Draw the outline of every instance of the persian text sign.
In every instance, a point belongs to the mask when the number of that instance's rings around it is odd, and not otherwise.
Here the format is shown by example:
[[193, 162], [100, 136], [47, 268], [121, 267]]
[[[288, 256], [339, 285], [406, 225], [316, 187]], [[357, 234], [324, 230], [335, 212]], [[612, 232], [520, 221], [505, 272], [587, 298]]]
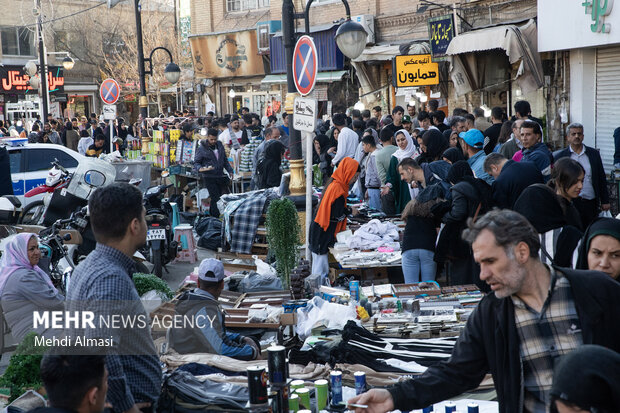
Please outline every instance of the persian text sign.
[[613, 0], [583, 0], [582, 5], [585, 9], [585, 14], [589, 16], [593, 22], [590, 26], [591, 31], [594, 33], [609, 33], [611, 30], [611, 24], [605, 21], [605, 17], [609, 15], [613, 8]]
[[[22, 66], [0, 66], [0, 91], [8, 93], [24, 94], [33, 92], [33, 88], [28, 85], [29, 78], [31, 77], [24, 73]], [[62, 68], [50, 66], [52, 67], [48, 67], [47, 80], [48, 88], [51, 93], [57, 92], [62, 93], [64, 92], [64, 85], [65, 81]]]
[[225, 34], [211, 35], [199, 35], [190, 37], [190, 42], [195, 73], [200, 77], [209, 78], [224, 78], [261, 75], [265, 74], [262, 56], [259, 55], [256, 37], [256, 29]]
[[435, 17], [428, 20], [429, 39], [432, 56], [434, 61], [442, 60], [447, 58], [446, 51], [455, 34], [453, 15], [446, 15], [444, 16]]
[[407, 55], [395, 56], [393, 62], [393, 85], [396, 87], [410, 87], [430, 85], [437, 85], [439, 82], [439, 75], [438, 64], [431, 61], [431, 54], [426, 55]]

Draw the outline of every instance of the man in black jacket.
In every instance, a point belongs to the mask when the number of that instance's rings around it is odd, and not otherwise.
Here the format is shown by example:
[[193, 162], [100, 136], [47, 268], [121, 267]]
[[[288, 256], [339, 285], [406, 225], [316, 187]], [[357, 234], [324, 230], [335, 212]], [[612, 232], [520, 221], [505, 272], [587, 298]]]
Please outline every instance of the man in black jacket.
[[573, 123], [567, 126], [567, 139], [569, 146], [555, 155], [555, 160], [565, 157], [569, 157], [579, 162], [585, 170], [585, 174], [583, 183], [583, 187], [579, 198], [575, 199], [574, 203], [580, 214], [583, 225], [583, 228], [587, 228], [592, 221], [596, 218], [601, 210], [608, 211], [610, 208], [609, 196], [607, 186], [607, 180], [600, 154], [596, 149], [583, 144], [584, 134], [583, 124]]
[[214, 217], [218, 218], [220, 214], [217, 203], [223, 193], [227, 193], [228, 188], [230, 181], [229, 177], [224, 174], [224, 168], [229, 173], [231, 178], [235, 173], [228, 161], [224, 146], [217, 136], [217, 129], [209, 128], [207, 132], [207, 139], [201, 141], [198, 146], [194, 160], [194, 170], [200, 174], [200, 182], [201, 188], [205, 188], [209, 191], [210, 201], [210, 215]]
[[[523, 216], [513, 211], [505, 210], [493, 210], [480, 218], [464, 232], [464, 238], [472, 244], [475, 259], [480, 265], [480, 278], [490, 286], [494, 293], [485, 296], [470, 316], [449, 359], [428, 368], [423, 375], [386, 389], [374, 389], [348, 401], [367, 405], [370, 412], [383, 412], [395, 409], [408, 410], [423, 408], [437, 402], [451, 398], [478, 386], [488, 371], [492, 374], [501, 413], [511, 413], [548, 411], [554, 366], [561, 356], [584, 344], [597, 344], [620, 352], [620, 332], [617, 327], [620, 310], [620, 284], [604, 274], [594, 271], [580, 271], [546, 266], [539, 259], [540, 240], [536, 231]], [[364, 409], [356, 408], [356, 412], [361, 413]]]
[[494, 206], [503, 209], [513, 209], [514, 204], [525, 188], [533, 184], [545, 182], [541, 173], [533, 163], [525, 161], [521, 162], [516, 162], [512, 160], [508, 160], [502, 155], [498, 153], [492, 153], [486, 156], [484, 164], [484, 170], [495, 179], [492, 185], [492, 194]]

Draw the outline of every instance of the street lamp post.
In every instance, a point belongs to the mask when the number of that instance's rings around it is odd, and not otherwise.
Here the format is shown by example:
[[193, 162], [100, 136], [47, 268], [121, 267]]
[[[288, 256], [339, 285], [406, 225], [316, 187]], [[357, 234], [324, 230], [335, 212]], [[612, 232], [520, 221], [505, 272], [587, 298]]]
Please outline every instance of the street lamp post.
[[[291, 177], [289, 188], [292, 196], [306, 194], [304, 175], [300, 132], [293, 128], [293, 116], [294, 98], [300, 95], [296, 92], [292, 68], [293, 54], [296, 41], [295, 24], [295, 19], [305, 19], [305, 33], [310, 36], [310, 29], [309, 14], [311, 5], [314, 0], [308, 0], [304, 13], [300, 14], [294, 13], [293, 0], [284, 0], [282, 7], [282, 25], [285, 54], [287, 81], [287, 94], [285, 102], [285, 109], [288, 114], [289, 124], [289, 147], [291, 158]], [[343, 54], [351, 59], [358, 57], [365, 47], [367, 34], [360, 24], [351, 21], [350, 7], [347, 0], [341, 0], [346, 10], [346, 20], [341, 24], [336, 33], [336, 42]], [[307, 158], [312, 154], [306, 154]]]

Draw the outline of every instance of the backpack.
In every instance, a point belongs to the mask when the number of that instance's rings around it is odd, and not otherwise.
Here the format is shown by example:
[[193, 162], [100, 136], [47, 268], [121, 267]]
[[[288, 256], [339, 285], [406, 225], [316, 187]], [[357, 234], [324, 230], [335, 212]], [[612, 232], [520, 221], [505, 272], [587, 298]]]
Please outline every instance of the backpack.
[[266, 182], [265, 165], [267, 161], [263, 152], [262, 156], [260, 156], [258, 161], [257, 161], [255, 173], [256, 178], [256, 182], [258, 189], [263, 188]]

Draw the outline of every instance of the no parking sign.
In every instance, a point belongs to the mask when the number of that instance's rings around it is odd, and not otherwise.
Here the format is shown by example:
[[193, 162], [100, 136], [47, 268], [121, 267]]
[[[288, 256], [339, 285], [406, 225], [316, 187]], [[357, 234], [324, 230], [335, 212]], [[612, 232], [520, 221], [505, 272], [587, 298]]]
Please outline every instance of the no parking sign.
[[315, 45], [311, 37], [305, 35], [300, 37], [296, 44], [293, 55], [293, 73], [295, 85], [299, 93], [304, 96], [310, 93], [313, 89], [315, 85], [318, 69], [318, 57]]

